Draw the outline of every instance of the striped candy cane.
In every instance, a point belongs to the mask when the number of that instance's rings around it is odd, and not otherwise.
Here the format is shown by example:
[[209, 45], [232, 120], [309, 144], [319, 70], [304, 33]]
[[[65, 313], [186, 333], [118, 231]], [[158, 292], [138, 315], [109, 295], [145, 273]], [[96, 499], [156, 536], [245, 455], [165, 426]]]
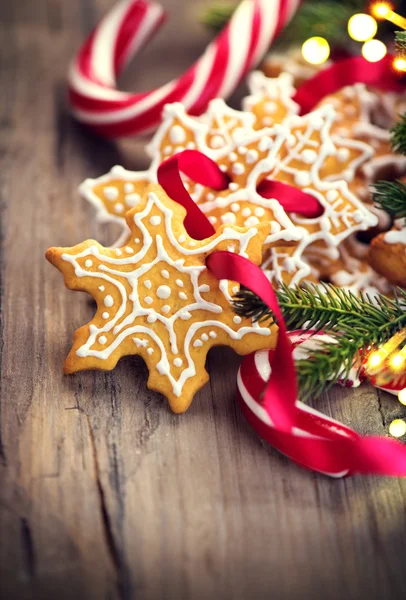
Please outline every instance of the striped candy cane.
[[[299, 401], [296, 404], [298, 410], [296, 424], [291, 436], [286, 436], [275, 428], [267, 412], [261, 404], [261, 394], [270, 377], [273, 351], [262, 350], [252, 354], [244, 359], [239, 371], [237, 381], [238, 399], [243, 413], [247, 421], [260, 436], [281, 452], [296, 462], [306, 467], [317, 470], [303, 453], [303, 449], [300, 445], [296, 446], [293, 440], [302, 438], [333, 440], [344, 438], [356, 440], [360, 438], [357, 433], [344, 425]], [[302, 359], [309, 355], [317, 343], [324, 342], [331, 342], [332, 338], [322, 333], [309, 332], [290, 332], [289, 336], [294, 347], [294, 359]], [[350, 474], [352, 468], [344, 463], [339, 464], [334, 472], [321, 472], [332, 477], [342, 477]], [[343, 385], [358, 386], [359, 382], [354, 368], [348, 383], [343, 381]]]
[[116, 90], [116, 78], [135, 53], [146, 44], [165, 19], [161, 5], [145, 0], [122, 0], [106, 15], [81, 48], [70, 69], [68, 82], [70, 104], [75, 117], [101, 135], [109, 137], [120, 137], [134, 135], [155, 128], [160, 122], [162, 108], [166, 103], [182, 102], [190, 114], [197, 115], [205, 111], [210, 100], [217, 97], [225, 98], [231, 94], [243, 77], [262, 59], [273, 40], [288, 22], [300, 4], [301, 0], [245, 0], [239, 5], [229, 23], [215, 40], [211, 43], [198, 61], [178, 79], [170, 82], [158, 89], [134, 94]]

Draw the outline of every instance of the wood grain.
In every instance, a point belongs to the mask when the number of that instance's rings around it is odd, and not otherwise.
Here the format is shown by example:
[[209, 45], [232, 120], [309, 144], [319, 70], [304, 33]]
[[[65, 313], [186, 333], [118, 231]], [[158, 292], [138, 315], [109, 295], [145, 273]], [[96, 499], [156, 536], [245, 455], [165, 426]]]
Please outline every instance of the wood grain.
[[[6, 599], [203, 599], [236, 600], [249, 598], [274, 600], [387, 598], [394, 599], [406, 597], [405, 555], [406, 549], [405, 480], [362, 478], [335, 481], [301, 470], [260, 441], [245, 423], [235, 403], [235, 377], [239, 359], [229, 351], [212, 351], [208, 359], [211, 379], [184, 416], [171, 415], [162, 397], [146, 390], [146, 368], [139, 359], [123, 360], [113, 373], [84, 373], [64, 378], [61, 367], [76, 327], [89, 320], [93, 309], [86, 298], [65, 290], [59, 273], [42, 258], [48, 245], [72, 245], [90, 236], [108, 243], [114, 234], [93, 224], [91, 209], [78, 196], [76, 188], [85, 176], [99, 176], [117, 162], [135, 170], [146, 166], [142, 139], [117, 144], [96, 139], [72, 122], [66, 111], [64, 78], [69, 61], [82, 38], [112, 3], [107, 0], [4, 0], [0, 4], [0, 133], [1, 287], [0, 596]], [[158, 84], [178, 74], [201, 52], [208, 40], [193, 15], [197, 2], [165, 1], [174, 18], [127, 74], [123, 84], [140, 88]], [[390, 420], [405, 415], [405, 409], [388, 396], [366, 387], [350, 392], [336, 389], [316, 403], [319, 408], [363, 432], [385, 434]]]

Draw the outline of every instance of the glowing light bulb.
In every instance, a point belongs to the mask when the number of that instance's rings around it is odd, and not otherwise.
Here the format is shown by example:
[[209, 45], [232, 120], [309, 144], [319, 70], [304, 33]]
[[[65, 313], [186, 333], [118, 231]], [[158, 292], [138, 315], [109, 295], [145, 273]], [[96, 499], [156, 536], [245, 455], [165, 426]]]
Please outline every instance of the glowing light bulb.
[[375, 3], [372, 8], [372, 13], [378, 18], [384, 19], [391, 12], [392, 8], [391, 4], [381, 2]]
[[387, 49], [384, 43], [376, 39], [372, 39], [365, 42], [362, 47], [362, 54], [364, 58], [370, 62], [377, 62], [383, 59], [387, 53]]
[[382, 352], [382, 350], [374, 352], [369, 356], [368, 361], [368, 368], [375, 368], [379, 366], [385, 359], [387, 355], [386, 352]]
[[357, 41], [366, 41], [374, 37], [377, 31], [378, 26], [376, 20], [372, 16], [367, 14], [360, 13], [354, 15], [349, 19], [348, 24], [348, 32], [351, 38]]
[[406, 422], [401, 419], [396, 419], [390, 424], [389, 428], [389, 432], [393, 437], [398, 438], [403, 436], [406, 432]]
[[400, 403], [406, 406], [406, 388], [404, 388], [399, 392], [398, 396], [398, 399]]
[[396, 58], [393, 63], [394, 68], [398, 71], [401, 72], [405, 72], [406, 70], [406, 59], [404, 58]]
[[390, 366], [395, 370], [399, 370], [403, 367], [405, 362], [405, 358], [401, 352], [399, 352], [393, 356], [390, 360]]
[[329, 57], [330, 53], [330, 48], [329, 44], [325, 38], [319, 37], [316, 36], [308, 39], [303, 43], [302, 48], [302, 55], [304, 59], [308, 62], [312, 64], [321, 64], [325, 62]]
[[406, 19], [393, 11], [393, 7], [388, 3], [376, 3], [372, 8], [372, 13], [376, 18], [385, 19], [406, 30]]

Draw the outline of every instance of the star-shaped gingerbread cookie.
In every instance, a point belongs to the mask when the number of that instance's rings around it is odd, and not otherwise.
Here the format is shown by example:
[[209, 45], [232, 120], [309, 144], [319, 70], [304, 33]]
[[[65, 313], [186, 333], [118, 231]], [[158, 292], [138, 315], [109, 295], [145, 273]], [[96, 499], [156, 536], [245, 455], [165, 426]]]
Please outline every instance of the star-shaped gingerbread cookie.
[[119, 248], [105, 248], [92, 239], [71, 248], [50, 248], [45, 257], [63, 273], [67, 288], [89, 292], [97, 302], [97, 310], [92, 321], [75, 332], [73, 347], [65, 362], [65, 373], [88, 369], [112, 370], [120, 358], [127, 355], [141, 354], [149, 369], [148, 387], [165, 395], [175, 412], [184, 412], [190, 404], [194, 395], [208, 379], [205, 364], [207, 352], [211, 347], [221, 345], [231, 346], [237, 353], [245, 355], [261, 348], [273, 347], [276, 342], [276, 329], [261, 326], [235, 315], [230, 304], [231, 295], [239, 290], [235, 283], [217, 280], [205, 265], [206, 256], [218, 250], [227, 250], [247, 257], [257, 264], [261, 264], [263, 243], [269, 231], [269, 225], [264, 224], [249, 228], [240, 228], [224, 225], [210, 238], [200, 241], [190, 238], [183, 226], [185, 209], [168, 198], [160, 186], [151, 185], [135, 208], [126, 215], [130, 234], [126, 246]]

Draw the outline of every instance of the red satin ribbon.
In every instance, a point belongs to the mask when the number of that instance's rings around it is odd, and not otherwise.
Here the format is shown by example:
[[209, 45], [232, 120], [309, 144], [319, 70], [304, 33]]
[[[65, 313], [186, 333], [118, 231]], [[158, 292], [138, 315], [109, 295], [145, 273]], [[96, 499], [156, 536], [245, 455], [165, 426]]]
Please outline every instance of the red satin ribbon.
[[[260, 268], [241, 256], [226, 252], [215, 252], [207, 258], [206, 265], [218, 278], [235, 281], [247, 287], [257, 294], [269, 307], [277, 318], [279, 327], [278, 342], [273, 361], [271, 377], [264, 391], [263, 405], [273, 422], [275, 429], [273, 437], [279, 450], [288, 455], [292, 452], [301, 458], [300, 462], [309, 468], [326, 473], [335, 473], [348, 470], [352, 473], [375, 474], [394, 476], [406, 476], [406, 446], [391, 439], [369, 436], [363, 437], [355, 434], [350, 437], [339, 436], [335, 439], [316, 439], [292, 435], [292, 427], [300, 427], [302, 417], [296, 407], [297, 389], [295, 368], [292, 355], [292, 347], [286, 331], [286, 327], [271, 285], [264, 275]], [[255, 430], [266, 439], [269, 433], [269, 428], [256, 418], [255, 423]]]
[[184, 223], [186, 229], [191, 237], [198, 240], [205, 239], [215, 234], [215, 229], [196, 204], [191, 198], [183, 183], [180, 172], [184, 173], [193, 181], [216, 190], [222, 190], [228, 187], [230, 181], [227, 175], [220, 170], [217, 164], [201, 152], [194, 150], [186, 150], [169, 158], [159, 165], [157, 175], [158, 181], [170, 198], [174, 199], [188, 211]]
[[286, 212], [293, 212], [308, 218], [315, 218], [321, 216], [325, 210], [316, 198], [304, 192], [300, 189], [279, 181], [266, 179], [259, 184], [257, 191], [261, 196], [268, 199], [273, 198], [277, 199]]
[[393, 69], [393, 55], [386, 55], [382, 60], [372, 63], [361, 57], [353, 57], [339, 61], [303, 83], [298, 89], [293, 99], [301, 106], [301, 114], [308, 113], [326, 96], [334, 93], [346, 86], [361, 83], [375, 87], [382, 90], [398, 92], [404, 91], [406, 86], [406, 79]]
[[[194, 202], [190, 205], [191, 198], [185, 187], [180, 174], [182, 172], [195, 182], [218, 191], [226, 189], [230, 182], [229, 176], [221, 170], [215, 162], [204, 154], [196, 150], [185, 150], [165, 160], [158, 168], [157, 176], [159, 184], [163, 187], [169, 197], [176, 198], [176, 201], [186, 208], [185, 228], [194, 239], [206, 239], [214, 234], [215, 230], [209, 221], [205, 218], [205, 223], [201, 222], [201, 211]], [[299, 189], [279, 181], [263, 180], [258, 188], [258, 193], [265, 198], [275, 198], [287, 212], [294, 212], [308, 218], [313, 218], [322, 215], [324, 210], [317, 199]]]
[[[216, 252], [208, 256], [206, 263], [208, 268], [220, 279], [226, 279], [238, 282], [255, 292], [269, 307], [274, 313], [279, 325], [278, 342], [272, 366], [272, 373], [269, 381], [265, 387], [262, 403], [274, 424], [279, 448], [287, 454], [292, 448], [296, 456], [301, 455], [301, 463], [309, 468], [328, 473], [348, 470], [352, 473], [377, 474], [395, 476], [406, 476], [406, 447], [394, 440], [378, 437], [363, 437], [356, 435], [334, 439], [318, 439], [294, 436], [291, 429], [301, 424], [301, 415], [296, 406], [297, 390], [297, 382], [291, 343], [287, 334], [287, 329], [274, 292], [271, 285], [260, 268], [241, 256], [227, 252]], [[184, 188], [180, 174], [180, 169], [196, 174], [204, 185], [212, 187], [221, 183], [218, 172], [198, 153], [189, 154], [187, 159], [182, 158], [182, 153], [167, 160], [159, 168], [159, 181], [175, 201], [179, 201], [193, 218], [185, 219], [185, 226], [190, 225], [189, 234], [194, 236], [194, 232], [198, 233], [195, 239], [202, 239], [202, 231], [209, 231], [212, 236], [212, 226]], [[263, 426], [259, 420], [255, 427], [258, 433], [266, 439], [266, 431], [261, 430]], [[208, 170], [202, 170], [202, 165], [206, 165]]]

